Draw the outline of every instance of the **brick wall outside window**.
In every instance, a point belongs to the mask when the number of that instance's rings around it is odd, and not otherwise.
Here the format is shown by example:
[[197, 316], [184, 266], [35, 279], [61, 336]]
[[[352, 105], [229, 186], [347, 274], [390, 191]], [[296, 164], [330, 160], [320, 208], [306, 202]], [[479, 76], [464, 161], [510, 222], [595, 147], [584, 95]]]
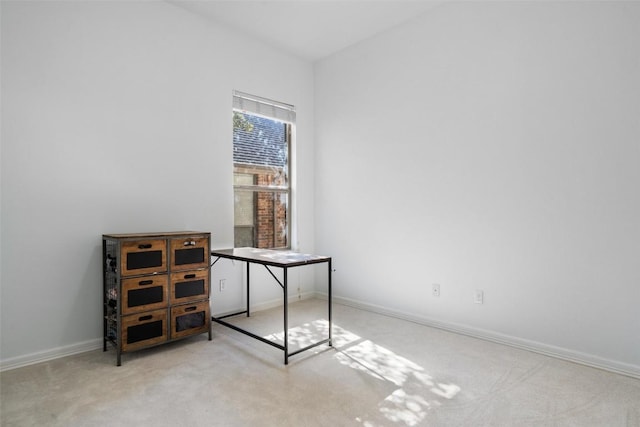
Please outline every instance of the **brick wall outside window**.
[[[259, 248], [284, 247], [288, 246], [286, 230], [286, 205], [280, 202], [280, 193], [258, 192], [256, 196], [257, 199], [256, 204], [255, 233], [256, 245]], [[269, 175], [257, 175], [257, 180], [259, 185], [269, 185]]]

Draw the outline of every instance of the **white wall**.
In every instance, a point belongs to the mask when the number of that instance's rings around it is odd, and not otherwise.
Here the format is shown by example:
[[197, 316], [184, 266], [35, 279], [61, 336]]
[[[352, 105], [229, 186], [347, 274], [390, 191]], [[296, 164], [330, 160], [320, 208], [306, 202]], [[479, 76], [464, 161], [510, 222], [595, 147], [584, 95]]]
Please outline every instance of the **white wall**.
[[[231, 100], [233, 88], [297, 105], [297, 168], [306, 172], [296, 176], [297, 214], [307, 220], [298, 225], [297, 242], [302, 251], [313, 249], [313, 72], [310, 64], [283, 54], [246, 37], [206, 22], [176, 6], [162, 2], [2, 2], [2, 109], [1, 360], [4, 368], [101, 345], [101, 234], [108, 233], [183, 230], [212, 231], [214, 248], [233, 246]], [[242, 303], [238, 293], [241, 278], [239, 270], [222, 266], [212, 274], [213, 311], [224, 311]], [[219, 293], [216, 280], [227, 275], [227, 294]]]
[[[640, 3], [625, 2], [450, 2], [407, 24], [334, 55], [316, 65], [316, 249], [335, 258], [334, 290], [339, 299], [425, 322], [523, 346], [640, 376], [640, 189]], [[475, 289], [484, 289], [485, 303], [477, 306], [473, 301]], [[431, 283], [441, 284], [441, 297], [431, 297]]]

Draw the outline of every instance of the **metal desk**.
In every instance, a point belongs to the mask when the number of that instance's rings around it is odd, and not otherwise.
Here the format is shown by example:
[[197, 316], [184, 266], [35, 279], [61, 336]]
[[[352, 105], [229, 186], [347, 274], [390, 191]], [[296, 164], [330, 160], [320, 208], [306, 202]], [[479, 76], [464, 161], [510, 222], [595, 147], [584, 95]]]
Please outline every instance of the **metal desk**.
[[[212, 268], [221, 258], [226, 259], [244, 261], [246, 265], [246, 310], [233, 313], [218, 317], [212, 317], [212, 320], [284, 351], [284, 364], [288, 364], [289, 357], [325, 343], [332, 345], [332, 322], [331, 257], [297, 253], [290, 251], [274, 250], [251, 248], [236, 248], [234, 249], [211, 250], [211, 256], [216, 258], [211, 265]], [[288, 343], [288, 268], [327, 262], [328, 286], [328, 319], [329, 325], [327, 338], [292, 352], [289, 352]], [[226, 318], [243, 314], [250, 316], [250, 264], [259, 264], [263, 265], [283, 290], [284, 345], [267, 339], [222, 320]], [[283, 278], [282, 283], [269, 267], [283, 268]]]

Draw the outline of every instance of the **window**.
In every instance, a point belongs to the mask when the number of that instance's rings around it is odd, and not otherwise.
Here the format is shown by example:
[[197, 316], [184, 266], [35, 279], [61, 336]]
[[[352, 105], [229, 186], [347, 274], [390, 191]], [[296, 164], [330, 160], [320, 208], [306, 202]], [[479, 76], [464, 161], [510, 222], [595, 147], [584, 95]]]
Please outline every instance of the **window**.
[[291, 223], [290, 206], [291, 193], [290, 188], [290, 163], [289, 156], [295, 119], [295, 111], [293, 106], [235, 91], [233, 100], [234, 227], [234, 247], [289, 248]]

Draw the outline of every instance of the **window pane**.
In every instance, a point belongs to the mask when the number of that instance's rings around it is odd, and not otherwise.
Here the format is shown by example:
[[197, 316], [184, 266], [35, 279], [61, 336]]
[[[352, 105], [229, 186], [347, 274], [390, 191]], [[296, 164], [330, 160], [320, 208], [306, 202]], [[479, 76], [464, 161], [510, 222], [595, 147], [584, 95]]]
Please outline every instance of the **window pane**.
[[[284, 192], [256, 191], [236, 189], [234, 198], [236, 219], [235, 230], [235, 247], [284, 248], [288, 247], [288, 230], [289, 226], [288, 209], [288, 194]], [[250, 220], [240, 222], [239, 218], [244, 219], [250, 218]]]
[[253, 227], [255, 218], [254, 201], [254, 195], [252, 191], [244, 191], [236, 190], [234, 193], [234, 220], [235, 226]]
[[234, 110], [233, 122], [234, 198], [234, 247], [289, 248], [289, 178], [289, 140], [291, 125], [279, 121]]
[[256, 247], [261, 248], [280, 248], [288, 246], [288, 220], [287, 216], [288, 204], [288, 199], [287, 194], [270, 192], [256, 192], [256, 206], [258, 222], [256, 228]]
[[235, 171], [242, 173], [260, 173], [259, 181], [253, 184], [284, 186], [288, 186], [288, 153], [287, 124], [278, 121], [248, 114], [235, 112], [234, 117], [234, 152], [233, 152]]

